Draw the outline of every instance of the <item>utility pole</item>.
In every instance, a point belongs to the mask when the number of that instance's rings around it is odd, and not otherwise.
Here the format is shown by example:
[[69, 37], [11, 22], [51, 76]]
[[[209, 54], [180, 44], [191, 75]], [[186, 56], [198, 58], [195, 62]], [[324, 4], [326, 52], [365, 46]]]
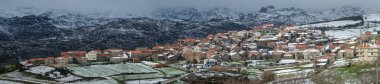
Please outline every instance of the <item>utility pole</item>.
[[[376, 68], [375, 67], [376, 73], [376, 84], [379, 84], [379, 78], [378, 65], [379, 64], [378, 61], [380, 56], [379, 55], [378, 56], [375, 62]], [[378, 39], [376, 37], [375, 39], [375, 43], [376, 43]], [[376, 50], [378, 51], [378, 55], [379, 53], [379, 50]], [[379, 49], [379, 46], [378, 48]]]

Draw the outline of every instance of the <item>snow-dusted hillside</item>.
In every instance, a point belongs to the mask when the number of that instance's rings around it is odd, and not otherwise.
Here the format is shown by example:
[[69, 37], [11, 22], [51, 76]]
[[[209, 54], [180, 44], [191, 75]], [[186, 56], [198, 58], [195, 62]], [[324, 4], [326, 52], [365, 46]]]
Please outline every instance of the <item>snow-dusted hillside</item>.
[[[192, 8], [162, 8], [145, 15], [118, 12], [120, 13], [102, 11], [104, 12], [94, 11], [74, 11], [45, 9], [29, 8], [22, 8], [0, 9], [0, 55], [2, 59], [8, 59], [17, 57], [17, 56], [25, 58], [32, 57], [40, 57], [52, 55], [57, 56], [60, 51], [75, 50], [86, 50], [99, 49], [116, 48], [133, 49], [137, 47], [149, 47], [159, 43], [169, 43], [181, 38], [193, 38], [204, 37], [211, 33], [215, 33], [224, 32], [232, 30], [240, 30], [249, 29], [253, 26], [265, 23], [272, 23], [276, 25], [291, 24], [306, 24], [323, 21], [328, 21], [343, 17], [354, 16], [361, 16], [371, 10], [362, 9], [354, 6], [347, 6], [319, 11], [313, 11], [290, 7], [291, 8], [276, 8], [273, 6], [266, 6], [257, 11], [250, 11], [240, 12], [225, 8], [200, 9]], [[343, 22], [327, 23], [329, 24], [338, 25]], [[342, 23], [349, 24], [352, 22], [348, 21]], [[357, 23], [355, 21], [351, 23]]]
[[360, 23], [361, 21], [346, 20], [341, 20], [343, 21], [335, 21], [327, 22], [312, 24], [298, 26], [303, 28], [308, 27], [313, 27], [311, 28], [315, 27], [313, 28], [328, 27], [341, 27], [349, 25], [354, 25]]
[[160, 8], [149, 14], [136, 14], [125, 12], [119, 12], [91, 11], [74, 11], [62, 10], [54, 9], [56, 10], [48, 9], [26, 8], [0, 9], [0, 18], [9, 18], [18, 16], [19, 17], [30, 15], [43, 15], [55, 20], [54, 23], [56, 26], [64, 28], [74, 28], [80, 26], [86, 26], [98, 24], [104, 24], [109, 22], [114, 21], [119, 18], [127, 18], [146, 17], [154, 19], [164, 20], [181, 21], [194, 21], [198, 22], [219, 21], [229, 21], [244, 22], [267, 23], [279, 23], [304, 24], [321, 21], [327, 21], [336, 19], [344, 17], [355, 16], [359, 16], [373, 11], [369, 9], [365, 9], [355, 6], [348, 5], [337, 8], [333, 8], [325, 10], [317, 11], [311, 11], [298, 8], [277, 8], [273, 6], [267, 6], [262, 8], [258, 11], [252, 11], [240, 12], [224, 8], [219, 7], [210, 9], [206, 9], [186, 8], [187, 7], [179, 8]]
[[370, 21], [375, 22], [376, 22], [380, 21], [380, 14], [365, 14], [367, 15], [363, 15], [363, 17], [364, 21], [369, 22], [367, 21], [372, 22]]

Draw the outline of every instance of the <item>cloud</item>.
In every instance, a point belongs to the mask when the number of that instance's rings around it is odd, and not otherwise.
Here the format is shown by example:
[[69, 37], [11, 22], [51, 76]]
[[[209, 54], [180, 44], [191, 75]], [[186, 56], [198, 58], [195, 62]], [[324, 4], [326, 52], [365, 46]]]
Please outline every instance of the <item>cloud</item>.
[[216, 7], [224, 7], [229, 8], [233, 10], [240, 11], [255, 11], [262, 7], [262, 6], [273, 5], [277, 7], [294, 7], [306, 9], [323, 9], [333, 7], [337, 7], [345, 5], [354, 5], [366, 8], [376, 9], [380, 9], [377, 3], [380, 3], [380, 0], [0, 0], [0, 8], [8, 8], [27, 7], [31, 7], [49, 9], [63, 9], [67, 10], [90, 11], [101, 11], [124, 12], [129, 12], [134, 13], [132, 12], [140, 13], [149, 12], [153, 10], [158, 8], [169, 7], [192, 7], [200, 9], [206, 9]]

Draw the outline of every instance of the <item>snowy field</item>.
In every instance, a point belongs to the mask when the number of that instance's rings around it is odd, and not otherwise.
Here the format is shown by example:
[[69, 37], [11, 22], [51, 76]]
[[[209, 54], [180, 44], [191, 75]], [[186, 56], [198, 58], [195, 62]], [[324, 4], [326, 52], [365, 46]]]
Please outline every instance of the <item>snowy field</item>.
[[374, 30], [380, 30], [380, 27], [370, 27], [372, 28], [357, 29], [352, 29], [336, 30], [331, 30], [325, 31], [325, 33], [331, 36], [334, 36], [336, 38], [346, 39], [348, 38], [355, 37], [360, 35], [360, 31], [362, 31], [361, 33], [363, 34], [367, 31], [374, 32]]
[[158, 78], [156, 79], [151, 79], [137, 80], [126, 81], [126, 84], [155, 84], [159, 82], [161, 82], [166, 80], [168, 79]]
[[368, 15], [363, 15], [364, 19], [364, 21], [380, 21], [380, 14], [366, 14]]
[[309, 27], [335, 27], [344, 26], [352, 24], [360, 23], [361, 21], [346, 20], [342, 21], [334, 21], [321, 23], [311, 24], [298, 26], [302, 28]]
[[347, 60], [343, 59], [339, 59], [337, 60], [333, 63], [332, 67], [342, 67], [350, 65], [349, 64], [349, 62]]
[[30, 72], [36, 74], [40, 74], [44, 75], [46, 73], [51, 71], [55, 69], [56, 68], [45, 66], [38, 66], [34, 67], [28, 68], [30, 69], [25, 71], [28, 72]]
[[80, 81], [72, 83], [66, 83], [69, 84], [119, 84], [116, 80], [112, 79], [107, 79], [103, 80], [94, 80], [84, 81]]
[[20, 83], [11, 81], [4, 80], [0, 80], [0, 84], [22, 84], [24, 83]]
[[164, 76], [162, 73], [158, 72], [155, 73], [141, 74], [133, 74], [123, 75], [111, 76], [114, 78], [118, 80], [129, 80], [144, 79], [159, 78], [165, 77]]
[[73, 70], [73, 73], [81, 76], [88, 77], [105, 77], [120, 74], [126, 73], [131, 74], [151, 73], [159, 72], [156, 70], [151, 68], [151, 67], [144, 65], [141, 63], [127, 63], [125, 64], [119, 64], [101, 65], [95, 65], [79, 67], [68, 67], [68, 69]]

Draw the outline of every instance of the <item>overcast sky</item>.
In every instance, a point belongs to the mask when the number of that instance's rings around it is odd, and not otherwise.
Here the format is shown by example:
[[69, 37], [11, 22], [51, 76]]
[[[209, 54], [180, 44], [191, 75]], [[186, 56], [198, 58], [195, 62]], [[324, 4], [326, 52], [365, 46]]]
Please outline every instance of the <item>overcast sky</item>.
[[153, 9], [165, 7], [193, 7], [201, 9], [206, 9], [216, 7], [226, 7], [233, 10], [242, 12], [249, 11], [255, 11], [261, 7], [269, 5], [273, 5], [277, 8], [284, 7], [293, 7], [305, 9], [324, 9], [328, 8], [341, 6], [346, 5], [353, 5], [363, 7], [363, 8], [380, 9], [380, 0], [0, 0], [0, 8], [30, 7], [52, 9], [58, 9], [86, 11], [108, 11], [139, 12], [148, 12], [153, 10]]

